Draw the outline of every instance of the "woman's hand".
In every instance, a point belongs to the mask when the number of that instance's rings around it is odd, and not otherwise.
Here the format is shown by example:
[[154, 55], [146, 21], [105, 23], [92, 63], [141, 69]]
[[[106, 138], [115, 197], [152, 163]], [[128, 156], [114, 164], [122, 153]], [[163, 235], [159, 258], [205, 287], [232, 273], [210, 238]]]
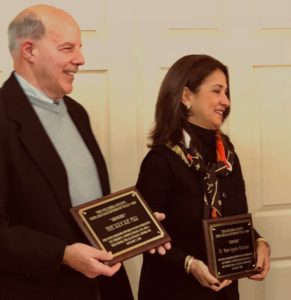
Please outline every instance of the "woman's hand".
[[[154, 248], [150, 250], [149, 251], [150, 254], [154, 254], [157, 250], [159, 254], [162, 255], [166, 254], [166, 251], [171, 249], [171, 244], [168, 242], [163, 245], [158, 247], [159, 248]], [[163, 221], [166, 217], [164, 213], [154, 212], [154, 214], [157, 220], [162, 221]]]
[[190, 269], [189, 273], [193, 275], [200, 283], [203, 286], [212, 289], [212, 290], [217, 292], [223, 288], [231, 284], [233, 282], [230, 280], [226, 279], [221, 282], [217, 281], [219, 280], [212, 275], [211, 275], [208, 268], [201, 260], [193, 259]]
[[249, 278], [253, 280], [262, 281], [267, 275], [269, 271], [270, 267], [270, 247], [267, 242], [266, 242], [263, 240], [257, 240], [257, 247], [256, 251], [257, 255], [257, 260], [256, 267], [257, 269], [260, 273], [250, 276]]

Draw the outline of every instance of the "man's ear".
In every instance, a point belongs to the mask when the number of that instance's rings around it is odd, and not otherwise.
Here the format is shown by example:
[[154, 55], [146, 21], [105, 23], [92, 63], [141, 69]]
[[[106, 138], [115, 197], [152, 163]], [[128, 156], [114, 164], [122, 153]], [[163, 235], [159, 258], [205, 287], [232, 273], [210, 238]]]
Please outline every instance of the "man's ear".
[[21, 45], [21, 53], [22, 55], [27, 61], [32, 62], [34, 61], [35, 55], [35, 51], [36, 51], [34, 42], [30, 40], [25, 40]]
[[182, 96], [181, 102], [189, 109], [189, 107], [191, 107], [193, 94], [189, 88], [188, 87], [184, 87], [183, 91]]

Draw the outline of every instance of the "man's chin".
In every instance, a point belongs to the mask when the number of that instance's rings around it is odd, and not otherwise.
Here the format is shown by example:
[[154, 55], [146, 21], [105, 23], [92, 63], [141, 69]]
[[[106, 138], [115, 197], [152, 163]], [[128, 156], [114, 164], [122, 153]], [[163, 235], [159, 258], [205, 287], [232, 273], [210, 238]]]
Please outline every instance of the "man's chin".
[[73, 90], [73, 87], [69, 87], [71, 88], [67, 88], [63, 90], [63, 96], [62, 97], [65, 95], [71, 94]]

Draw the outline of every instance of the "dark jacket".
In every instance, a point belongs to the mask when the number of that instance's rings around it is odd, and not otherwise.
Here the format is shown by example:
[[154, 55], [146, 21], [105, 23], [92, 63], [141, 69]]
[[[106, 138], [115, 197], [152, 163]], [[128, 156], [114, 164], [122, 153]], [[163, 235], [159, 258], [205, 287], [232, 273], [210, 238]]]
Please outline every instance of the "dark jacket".
[[[156, 300], [160, 299], [175, 300], [186, 300], [197, 299], [201, 300], [224, 299], [238, 300], [238, 293], [237, 280], [228, 287], [224, 288], [221, 292], [215, 293], [208, 288], [202, 287], [193, 276], [186, 274], [184, 267], [185, 256], [190, 255], [207, 263], [205, 245], [202, 225], [203, 213], [203, 188], [199, 172], [188, 167], [176, 153], [164, 146], [155, 146], [147, 155], [142, 163], [137, 185], [138, 189], [154, 211], [164, 212], [167, 216], [163, 224], [172, 239], [172, 249], [164, 256], [145, 254], [142, 269], [139, 290], [139, 300]], [[247, 213], [247, 205], [244, 182], [238, 157], [234, 157], [233, 171], [230, 175], [222, 178], [220, 184], [224, 207], [224, 216]]]
[[[67, 175], [63, 163], [41, 124], [30, 103], [15, 78], [13, 73], [0, 90], [0, 258], [0, 299], [38, 299], [96, 299], [98, 283], [104, 300], [126, 300], [133, 299], [124, 268], [111, 278], [99, 277], [92, 280], [62, 264], [64, 249], [66, 245], [78, 242], [88, 243], [73, 219], [69, 211], [71, 205], [68, 187]], [[107, 195], [110, 191], [107, 171], [103, 157], [92, 132], [87, 114], [83, 107], [68, 96], [64, 99], [70, 115], [78, 129], [94, 159], [100, 177], [103, 193]]]

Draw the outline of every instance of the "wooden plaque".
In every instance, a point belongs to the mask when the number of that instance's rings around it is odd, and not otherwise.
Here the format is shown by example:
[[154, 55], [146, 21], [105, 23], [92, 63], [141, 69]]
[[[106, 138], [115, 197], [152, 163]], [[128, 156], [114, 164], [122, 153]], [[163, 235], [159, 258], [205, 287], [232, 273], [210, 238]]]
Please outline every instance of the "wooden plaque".
[[236, 279], [250, 276], [257, 273], [256, 266], [256, 251], [253, 226], [251, 214], [243, 214], [234, 216], [203, 220], [203, 224], [206, 244], [207, 249], [208, 265], [210, 271], [217, 279]]
[[71, 208], [71, 212], [74, 218], [92, 245], [96, 248], [112, 252], [114, 258], [107, 263], [111, 265], [127, 259], [163, 244], [171, 240], [169, 236], [164, 229], [140, 194], [134, 186], [98, 199], [93, 200], [84, 204]]

